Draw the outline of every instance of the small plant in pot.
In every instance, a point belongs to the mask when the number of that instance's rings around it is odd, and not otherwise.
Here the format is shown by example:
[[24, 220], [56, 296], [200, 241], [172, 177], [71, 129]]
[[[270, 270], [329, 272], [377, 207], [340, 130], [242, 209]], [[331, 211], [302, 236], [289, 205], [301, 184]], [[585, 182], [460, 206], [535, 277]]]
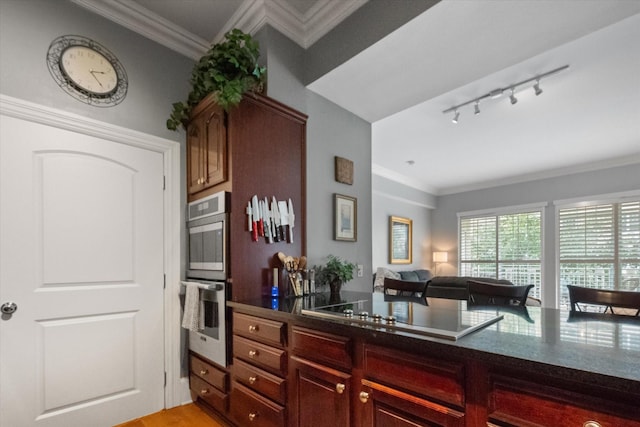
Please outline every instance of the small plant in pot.
[[353, 271], [356, 267], [356, 265], [350, 262], [344, 260], [334, 255], [328, 255], [328, 262], [323, 266], [315, 267], [316, 273], [316, 280], [322, 284], [329, 284], [330, 290], [333, 295], [339, 293], [343, 284], [353, 279]]
[[187, 101], [174, 103], [172, 112], [166, 124], [167, 128], [171, 130], [176, 130], [181, 126], [186, 127], [192, 108], [208, 95], [214, 92], [216, 99], [216, 103], [226, 111], [240, 103], [244, 93], [249, 91], [262, 92], [264, 83], [266, 68], [258, 66], [259, 50], [259, 44], [251, 36], [238, 29], [233, 29], [225, 34], [225, 40], [212, 46], [204, 56], [194, 66], [190, 80], [191, 88]]

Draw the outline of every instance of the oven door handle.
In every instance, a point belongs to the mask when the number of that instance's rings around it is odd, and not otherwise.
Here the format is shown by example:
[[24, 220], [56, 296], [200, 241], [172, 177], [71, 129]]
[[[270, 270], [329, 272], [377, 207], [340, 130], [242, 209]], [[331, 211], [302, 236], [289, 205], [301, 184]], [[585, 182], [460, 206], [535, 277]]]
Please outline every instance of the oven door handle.
[[210, 284], [206, 284], [198, 282], [192, 281], [181, 281], [182, 285], [186, 286], [190, 284], [194, 284], [198, 286], [201, 289], [213, 291], [221, 291], [224, 289], [223, 284], [218, 283]]

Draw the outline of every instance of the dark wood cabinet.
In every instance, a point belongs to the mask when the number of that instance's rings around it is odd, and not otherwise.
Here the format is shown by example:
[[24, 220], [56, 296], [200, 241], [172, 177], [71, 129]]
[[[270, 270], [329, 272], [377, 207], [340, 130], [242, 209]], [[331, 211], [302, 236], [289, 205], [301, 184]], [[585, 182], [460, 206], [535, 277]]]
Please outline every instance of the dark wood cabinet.
[[307, 360], [292, 355], [290, 359], [290, 372], [289, 379], [293, 388], [290, 409], [291, 416], [290, 425], [302, 427], [315, 425], [320, 426], [347, 427], [351, 425], [351, 407], [350, 403], [352, 390], [350, 374]]
[[[230, 204], [229, 239], [230, 244], [229, 279], [232, 283], [231, 299], [237, 301], [268, 294], [271, 282], [268, 276], [274, 267], [282, 267], [280, 262], [274, 255], [281, 252], [295, 256], [306, 255], [306, 124], [307, 116], [269, 97], [247, 92], [239, 105], [226, 112], [216, 105], [212, 96], [205, 98], [194, 108], [192, 118], [187, 128], [187, 188], [189, 202], [222, 191], [230, 192]], [[293, 242], [266, 243], [263, 236], [257, 242], [252, 240], [247, 226], [246, 205], [255, 194], [259, 199], [275, 197], [279, 201], [292, 201], [296, 219]]]
[[228, 407], [228, 374], [224, 371], [218, 368], [212, 363], [192, 352], [189, 359], [190, 361], [190, 388], [193, 400], [201, 399], [222, 414], [226, 414]]
[[233, 313], [233, 355], [231, 391], [231, 417], [239, 425], [275, 426], [284, 427], [287, 421], [287, 378], [286, 323], [239, 313]]
[[203, 102], [194, 109], [193, 117], [187, 128], [187, 189], [188, 201], [192, 201], [207, 195], [206, 191], [227, 180], [228, 176], [227, 159], [227, 140], [226, 117], [225, 112], [216, 104], [212, 102]]
[[405, 392], [363, 379], [358, 396], [360, 406], [358, 410], [362, 411], [362, 426], [373, 426], [377, 427], [388, 426], [400, 427], [431, 426], [461, 427], [465, 425], [465, 417], [463, 412]]
[[[429, 426], [466, 427], [489, 426], [578, 426], [595, 427], [618, 426], [640, 427], [640, 415], [637, 409], [638, 395], [636, 382], [624, 388], [614, 388], [599, 380], [585, 380], [585, 373], [557, 376], [537, 364], [503, 358], [499, 360], [480, 352], [470, 352], [458, 345], [383, 334], [361, 328], [307, 319], [298, 315], [284, 315], [264, 309], [249, 309], [235, 314], [237, 338], [242, 340], [234, 361], [231, 403], [238, 425], [285, 425], [289, 427], [323, 426], [404, 427]], [[248, 355], [252, 350], [267, 351], [269, 363], [258, 363]], [[265, 424], [251, 424], [246, 420], [260, 416]], [[234, 310], [245, 306], [233, 303]]]

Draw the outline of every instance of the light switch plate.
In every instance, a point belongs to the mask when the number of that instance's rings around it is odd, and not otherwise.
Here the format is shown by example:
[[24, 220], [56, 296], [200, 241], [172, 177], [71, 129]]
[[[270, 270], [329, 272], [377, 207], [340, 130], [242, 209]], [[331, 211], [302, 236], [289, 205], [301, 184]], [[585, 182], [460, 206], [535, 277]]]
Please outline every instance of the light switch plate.
[[363, 266], [362, 264], [358, 264], [357, 267], [357, 277], [363, 277]]

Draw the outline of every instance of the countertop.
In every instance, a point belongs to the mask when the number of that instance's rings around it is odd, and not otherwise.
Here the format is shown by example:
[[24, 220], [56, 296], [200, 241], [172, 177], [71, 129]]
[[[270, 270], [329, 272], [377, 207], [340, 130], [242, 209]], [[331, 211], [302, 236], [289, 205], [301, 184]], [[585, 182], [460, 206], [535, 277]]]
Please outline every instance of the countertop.
[[[350, 323], [348, 319], [316, 319], [317, 322], [338, 323], [352, 329], [356, 333], [363, 333], [373, 337], [383, 334], [390, 339], [411, 341], [410, 345], [434, 346], [434, 350], [449, 350], [458, 352], [465, 356], [482, 359], [488, 362], [527, 370], [568, 379], [640, 394], [640, 317], [601, 315], [586, 313], [578, 313], [538, 307], [526, 307], [526, 312], [514, 312], [496, 306], [495, 311], [505, 317], [501, 320], [454, 341], [377, 328], [376, 330]], [[329, 303], [329, 294], [318, 294], [297, 298], [283, 298], [275, 299], [264, 297], [243, 301], [228, 302], [230, 307], [277, 319], [293, 321], [309, 321], [309, 316], [301, 314], [302, 309], [312, 309]], [[340, 295], [341, 303], [371, 297], [369, 293], [343, 291]]]

